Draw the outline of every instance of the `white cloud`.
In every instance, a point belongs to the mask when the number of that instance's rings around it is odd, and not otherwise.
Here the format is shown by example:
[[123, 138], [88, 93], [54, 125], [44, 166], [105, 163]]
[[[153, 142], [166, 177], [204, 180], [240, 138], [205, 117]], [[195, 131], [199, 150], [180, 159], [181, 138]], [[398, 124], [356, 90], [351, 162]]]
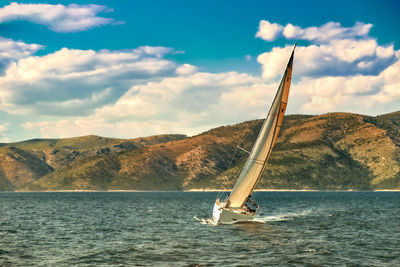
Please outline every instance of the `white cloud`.
[[256, 34], [256, 37], [258, 37], [264, 40], [271, 41], [272, 41], [278, 38], [282, 32], [284, 28], [283, 26], [276, 23], [269, 23], [271, 22], [265, 20], [261, 20], [259, 25], [259, 29]]
[[283, 31], [282, 33], [285, 38], [290, 39], [296, 39], [297, 36], [304, 33], [304, 30], [300, 28], [302, 27], [291, 25], [293, 24], [287, 24], [284, 28], [282, 25]]
[[[198, 68], [190, 64], [181, 64], [165, 58], [166, 54], [180, 53], [169, 48], [145, 46], [129, 50], [80, 50], [64, 48], [44, 56], [32, 56], [42, 46], [27, 44], [6, 39], [3, 43], [10, 43], [2, 48], [2, 39], [0, 39], [0, 52], [10, 53], [4, 73], [0, 78], [0, 109], [9, 113], [28, 116], [23, 125], [25, 130], [40, 130], [42, 137], [67, 137], [91, 134], [127, 138], [166, 133], [196, 134], [214, 127], [264, 117], [278, 85], [277, 77], [282, 75], [293, 46], [275, 47], [269, 52], [261, 54], [257, 59], [263, 68], [263, 78], [237, 72], [217, 73], [199, 72]], [[270, 41], [280, 37], [307, 40], [312, 44], [298, 46], [295, 54], [292, 87], [289, 100], [288, 113], [321, 113], [335, 111], [345, 111], [369, 114], [382, 113], [397, 110], [400, 103], [400, 52], [395, 50], [393, 45], [379, 45], [376, 40], [368, 36], [371, 24], [357, 23], [352, 27], [343, 27], [338, 23], [330, 22], [318, 27], [303, 28], [289, 24], [285, 26], [262, 20], [257, 36]], [[42, 121], [35, 115], [46, 115], [46, 120]], [[50, 18], [46, 21], [58, 21]]]
[[15, 41], [11, 39], [5, 38], [0, 36], [0, 73], [3, 72], [4, 68], [12, 61], [27, 57], [33, 54], [39, 50], [43, 48], [43, 46], [38, 44], [27, 44], [21, 41]]
[[83, 31], [91, 28], [109, 24], [121, 24], [112, 18], [98, 17], [97, 14], [103, 12], [111, 12], [112, 10], [104, 6], [89, 4], [91, 5], [79, 5], [75, 4], [63, 5], [59, 4], [55, 5], [47, 4], [20, 4], [15, 2], [0, 9], [0, 23], [16, 20], [26, 20], [35, 23], [47, 26], [51, 30], [58, 32], [74, 32]]
[[15, 114], [22, 114], [31, 113], [53, 115], [66, 115], [87, 114], [96, 107], [114, 101], [119, 97], [133, 84], [162, 77], [176, 75], [176, 71], [180, 68], [181, 73], [185, 67], [187, 72], [195, 69], [189, 65], [180, 66], [174, 62], [162, 57], [172, 49], [163, 47], [146, 47], [129, 50], [117, 51], [103, 50], [99, 51], [89, 50], [62, 49], [53, 53], [43, 56], [30, 56], [9, 64], [4, 76], [0, 76], [0, 109]]
[[189, 64], [184, 64], [180, 66], [176, 69], [176, 74], [179, 75], [187, 75], [195, 73], [198, 69], [197, 67]]
[[[263, 118], [267, 112], [279, 82], [275, 80], [266, 81], [261, 78], [242, 73], [232, 72], [214, 74], [203, 72], [198, 72], [196, 67], [188, 64], [178, 66], [176, 63], [169, 71], [177, 76], [162, 77], [159, 73], [159, 79], [153, 79], [148, 76], [135, 83], [115, 100], [99, 105], [92, 99], [109, 99], [113, 89], [108, 88], [101, 92], [96, 91], [98, 95], [61, 102], [59, 104], [73, 108], [93, 103], [90, 114], [78, 114], [59, 120], [55, 119], [41, 122], [29, 122], [23, 125], [28, 130], [39, 130], [43, 137], [67, 137], [90, 134], [127, 138], [166, 133], [182, 133], [193, 135], [217, 126], [235, 123], [250, 119]], [[293, 113], [315, 114], [335, 111], [352, 112], [375, 115], [396, 110], [400, 104], [400, 52], [394, 50], [393, 46], [379, 46], [375, 40], [334, 40], [329, 44], [323, 44], [298, 47], [295, 54], [294, 77], [289, 99], [288, 114]], [[376, 67], [382, 58], [389, 57], [395, 62], [387, 66], [383, 64], [383, 70], [376, 74], [351, 73], [347, 75], [340, 75], [336, 72], [332, 75], [315, 76], [310, 74], [318, 69], [323, 69], [329, 57], [343, 66], [363, 62]], [[275, 47], [271, 52], [263, 54], [271, 73], [282, 74], [293, 47], [289, 46], [284, 48]], [[114, 61], [117, 66], [122, 58], [129, 58], [129, 54], [117, 54], [124, 52], [108, 51], [104, 55], [99, 52], [91, 52], [108, 62]], [[80, 71], [73, 75], [69, 72], [67, 76], [63, 73], [57, 73], [67, 81], [73, 77], [84, 77], [87, 81], [95, 71]], [[163, 60], [162, 56], [156, 57], [160, 50], [156, 49], [149, 58]], [[53, 108], [49, 101], [46, 106], [47, 110], [56, 109], [57, 102]], [[135, 49], [136, 53], [142, 53], [153, 49]], [[81, 56], [83, 63], [77, 64], [87, 66], [85, 57]], [[361, 52], [352, 50], [358, 45]], [[115, 81], [112, 75], [104, 78]], [[340, 47], [341, 51], [332, 52]]]
[[[213, 125], [221, 118], [233, 120], [237, 120], [236, 116], [242, 117], [243, 111], [247, 109], [246, 113], [257, 110], [261, 107], [257, 104], [266, 103], [259, 99], [269, 99], [265, 96], [274, 91], [273, 90], [267, 91], [261, 79], [245, 74], [241, 74], [234, 72], [215, 74], [198, 72], [191, 75], [185, 76], [165, 78], [159, 82], [152, 82], [147, 84], [134, 86], [115, 103], [96, 110], [96, 114], [100, 117], [107, 118], [111, 121], [116, 120], [127, 119], [142, 120], [146, 121], [155, 119], [160, 120], [180, 121], [184, 120], [189, 122], [194, 125], [202, 119], [202, 124], [207, 123], [211, 120]], [[225, 108], [229, 108], [229, 106], [235, 106], [237, 109], [226, 112]], [[257, 93], [259, 97], [254, 99], [248, 95], [253, 96]], [[249, 102], [243, 103], [245, 99], [249, 99]], [[264, 88], [264, 92], [259, 88]], [[221, 102], [221, 98], [226, 100]], [[229, 103], [225, 102], [230, 99]]]
[[[185, 133], [188, 129], [179, 122], [167, 121], [158, 121], [154, 120], [150, 122], [142, 121], [132, 121], [108, 122], [101, 118], [93, 116], [85, 117], [69, 118], [53, 122], [51, 121], [45, 121], [38, 123], [30, 123], [30, 122], [23, 124], [24, 130], [30, 130], [39, 129], [40, 133], [43, 138], [51, 138], [58, 137], [63, 138], [80, 136], [92, 134], [110, 137], [123, 138], [132, 138], [157, 134], [173, 133], [180, 134]], [[198, 128], [190, 128], [195, 134], [204, 130], [203, 126]]]
[[151, 82], [141, 85], [135, 85], [115, 102], [99, 108], [91, 115], [86, 117], [82, 116], [53, 122], [28, 123], [24, 125], [27, 129], [39, 129], [44, 137], [54, 136], [63, 137], [92, 133], [126, 138], [165, 133], [176, 133], [195, 134], [223, 124], [240, 122], [249, 118], [260, 118], [265, 116], [278, 84], [265, 85], [260, 78], [234, 72], [215, 74], [198, 72], [190, 75], [165, 78], [158, 82]]
[[[373, 75], [377, 75], [396, 60], [396, 54], [393, 45], [383, 46], [378, 45], [375, 39], [355, 40], [346, 39], [342, 40], [334, 40], [326, 44], [303, 46], [298, 46], [296, 50], [294, 72], [299, 76], [310, 76], [314, 77], [333, 76]], [[287, 46], [283, 48], [274, 47], [271, 52], [267, 52], [259, 55], [257, 59], [262, 65], [263, 77], [269, 79], [281, 75], [290, 54], [292, 46]]]
[[[274, 40], [281, 36], [287, 39], [309, 40], [311, 44], [297, 47], [295, 54], [293, 75], [298, 81], [293, 84], [293, 90], [297, 103], [297, 112], [304, 113], [320, 113], [336, 111], [344, 111], [371, 114], [383, 113], [397, 110], [400, 105], [400, 83], [399, 79], [400, 67], [400, 52], [394, 50], [394, 44], [379, 45], [376, 39], [370, 37], [369, 34], [372, 24], [358, 22], [352, 27], [343, 27], [340, 23], [329, 22], [321, 26], [304, 28], [290, 24], [284, 26], [276, 24], [273, 38], [264, 38], [261, 33], [264, 29], [261, 23], [257, 36], [268, 41]], [[275, 47], [269, 52], [261, 54], [257, 59], [262, 65], [262, 74], [264, 78], [271, 79], [281, 76], [293, 46]], [[271, 30], [270, 23], [264, 23], [266, 31]]]
[[[90, 134], [128, 138], [166, 133], [182, 133], [193, 135], [217, 126], [235, 123], [250, 119], [265, 117], [278, 85], [277, 81], [265, 83], [261, 78], [242, 73], [232, 72], [215, 74], [201, 72], [197, 72], [192, 74], [175, 77], [167, 77], [160, 80], [134, 85], [116, 101], [98, 108], [88, 116], [77, 116], [54, 121], [32, 122], [27, 123], [23, 126], [29, 130], [39, 129], [43, 137], [67, 137]], [[400, 70], [400, 60], [377, 75], [357, 75], [350, 77], [336, 76], [330, 76], [318, 78], [304, 77], [292, 84], [289, 100], [288, 113], [301, 113], [312, 114], [336, 111], [364, 113], [372, 115], [392, 111], [400, 104], [400, 78], [397, 74]]]
[[[353, 27], [343, 27], [340, 23], [334, 22], [329, 22], [318, 27], [312, 27], [302, 28], [289, 23], [284, 27], [278, 24], [272, 24], [267, 21], [261, 21], [259, 30], [256, 35], [261, 38], [268, 41], [275, 40], [278, 36], [282, 36], [288, 39], [307, 40], [313, 43], [306, 46], [299, 46], [296, 52], [296, 62], [301, 68], [295, 69], [297, 75], [304, 76], [322, 77], [327, 75], [332, 76], [374, 75], [377, 75], [386, 68], [395, 62], [396, 58], [393, 44], [387, 45], [379, 45], [375, 39], [369, 37], [369, 31], [373, 25], [357, 21]], [[284, 48], [274, 47], [271, 52], [267, 52], [259, 55], [257, 59], [263, 66], [263, 77], [269, 79], [281, 74], [283, 68], [291, 47]], [[267, 39], [263, 34], [263, 32], [273, 32]], [[271, 25], [275, 25], [273, 31]]]
[[[274, 47], [271, 52], [266, 52], [261, 54], [257, 57], [257, 61], [262, 65], [262, 76], [267, 79], [275, 78], [278, 75], [282, 75], [283, 72], [290, 55], [290, 52], [293, 48], [288, 46], [284, 48]], [[298, 54], [299, 48], [298, 46], [296, 53], [295, 60], [297, 64], [298, 58]], [[296, 66], [293, 67], [296, 69]]]
[[326, 43], [335, 40], [362, 38], [367, 37], [373, 25], [371, 24], [366, 24], [362, 22], [356, 22], [353, 27], [343, 27], [339, 22], [329, 22], [318, 27], [312, 27], [302, 28], [298, 26], [290, 24], [290, 23], [285, 26], [275, 23], [271, 23], [265, 20], [261, 20], [256, 36], [267, 41], [273, 41], [282, 36], [288, 39], [306, 40], [318, 43]]
[[38, 44], [27, 44], [21, 41], [15, 41], [11, 39], [5, 38], [0, 36], [0, 59], [17, 59], [29, 56], [39, 50], [43, 48], [43, 46]]
[[334, 77], [330, 76], [321, 78], [303, 79], [296, 86], [296, 91], [301, 92], [300, 94], [304, 96], [306, 100], [300, 111], [304, 113], [322, 113], [334, 111], [352, 112], [375, 115], [397, 110], [400, 104], [400, 78], [394, 73], [400, 73], [400, 60], [387, 68], [377, 76], [369, 75], [357, 75], [350, 77]]
[[335, 22], [329, 22], [319, 27], [312, 27], [302, 28], [291, 24], [287, 24], [284, 28], [283, 32], [283, 36], [288, 39], [298, 39], [311, 41], [319, 43], [325, 43], [329, 42], [333, 40], [352, 39], [359, 37], [364, 37], [368, 36], [369, 32], [373, 25], [360, 22], [356, 22], [353, 27], [342, 27], [341, 23]]

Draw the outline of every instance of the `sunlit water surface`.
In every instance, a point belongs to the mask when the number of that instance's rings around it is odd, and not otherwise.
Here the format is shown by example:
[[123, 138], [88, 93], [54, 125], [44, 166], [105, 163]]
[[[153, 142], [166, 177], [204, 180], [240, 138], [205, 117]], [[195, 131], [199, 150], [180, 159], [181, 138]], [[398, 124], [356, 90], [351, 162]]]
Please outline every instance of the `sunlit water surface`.
[[260, 223], [217, 226], [205, 223], [210, 216], [217, 192], [59, 192], [55, 193], [0, 193], [0, 266], [189, 266], [198, 264], [202, 266], [265, 266], [277, 265], [284, 266], [400, 266], [400, 192], [259, 192], [254, 195], [259, 205], [258, 219]]

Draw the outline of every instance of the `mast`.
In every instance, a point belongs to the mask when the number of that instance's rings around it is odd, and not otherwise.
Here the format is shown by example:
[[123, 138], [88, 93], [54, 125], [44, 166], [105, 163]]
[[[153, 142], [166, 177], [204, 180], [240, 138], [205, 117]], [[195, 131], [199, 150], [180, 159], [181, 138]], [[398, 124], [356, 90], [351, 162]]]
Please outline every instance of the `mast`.
[[241, 208], [252, 193], [257, 183], [260, 178], [265, 167], [268, 159], [271, 153], [279, 133], [283, 120], [287, 104], [291, 80], [293, 62], [294, 52], [297, 44], [295, 44], [290, 58], [268, 114], [262, 126], [249, 157], [246, 162], [232, 191], [226, 203], [226, 207]]

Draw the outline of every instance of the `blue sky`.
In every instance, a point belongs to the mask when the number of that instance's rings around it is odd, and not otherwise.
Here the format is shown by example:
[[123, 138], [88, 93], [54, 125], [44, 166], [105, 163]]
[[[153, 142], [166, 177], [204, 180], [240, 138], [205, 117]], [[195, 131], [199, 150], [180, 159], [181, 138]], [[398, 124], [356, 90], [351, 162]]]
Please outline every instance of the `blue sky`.
[[0, 141], [7, 142], [43, 137], [66, 137], [93, 134], [105, 136], [129, 138], [164, 133], [181, 133], [193, 135], [213, 127], [264, 117], [293, 44], [298, 42], [294, 66], [294, 79], [288, 110], [289, 114], [317, 114], [340, 111], [374, 115], [400, 110], [400, 79], [397, 74], [400, 70], [400, 20], [397, 16], [400, 5], [399, 1], [333, 1], [320, 4], [320, 1], [288, 1], [279, 3], [270, 1], [117, 1], [96, 0], [90, 1], [0, 1]]

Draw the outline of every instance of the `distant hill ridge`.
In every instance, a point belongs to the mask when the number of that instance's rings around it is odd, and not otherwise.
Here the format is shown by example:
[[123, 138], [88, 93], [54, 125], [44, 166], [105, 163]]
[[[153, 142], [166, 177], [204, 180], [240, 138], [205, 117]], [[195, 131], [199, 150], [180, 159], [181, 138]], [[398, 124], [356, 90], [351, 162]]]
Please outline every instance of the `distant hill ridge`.
[[[250, 150], [261, 126], [262, 120], [253, 120], [230, 126], [222, 126], [192, 137], [181, 135], [162, 135], [131, 139], [121, 139], [89, 136], [61, 139], [34, 139], [16, 143], [0, 144], [0, 190], [7, 191], [99, 190], [179, 190], [202, 189], [231, 189], [247, 157], [245, 153], [237, 150], [236, 157], [231, 161], [237, 144], [242, 140], [240, 147]], [[374, 117], [348, 113], [330, 113], [316, 116], [304, 115], [290, 115], [285, 117], [281, 132], [266, 169], [257, 187], [265, 189], [296, 189], [351, 190], [400, 189], [400, 111]]]

